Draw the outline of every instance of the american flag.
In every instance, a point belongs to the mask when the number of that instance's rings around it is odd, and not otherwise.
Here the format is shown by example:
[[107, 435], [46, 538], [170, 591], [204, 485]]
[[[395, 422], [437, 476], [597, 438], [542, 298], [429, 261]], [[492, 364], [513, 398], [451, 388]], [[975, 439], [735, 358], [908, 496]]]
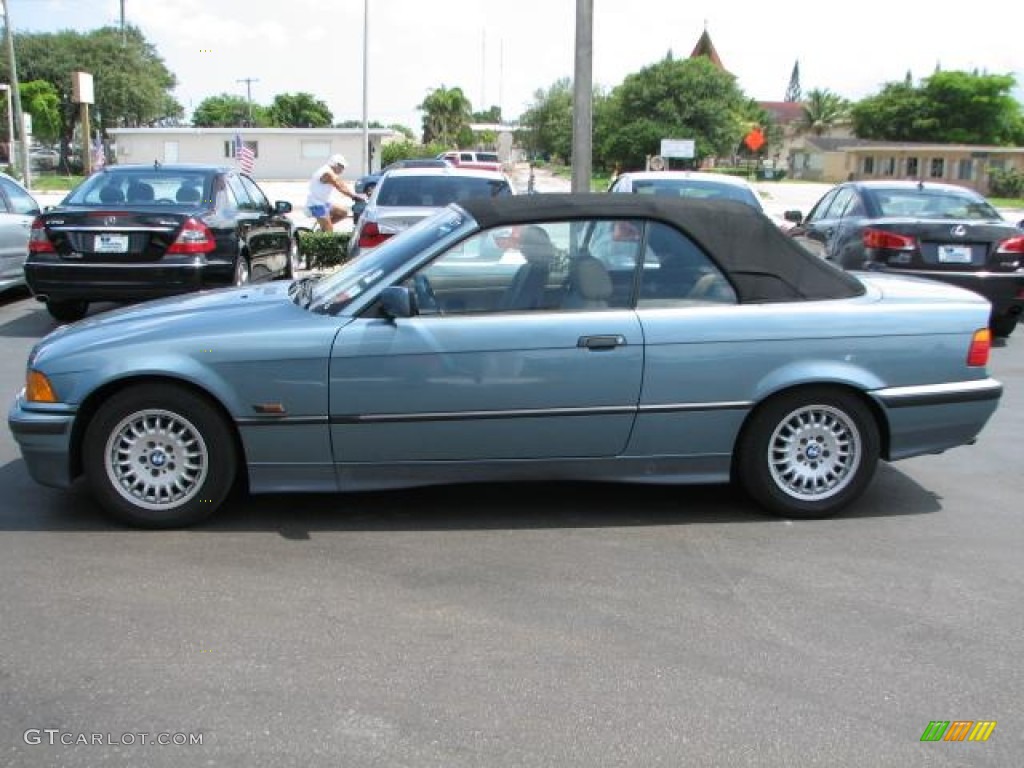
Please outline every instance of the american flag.
[[94, 141], [92, 147], [92, 152], [91, 157], [93, 169], [99, 169], [104, 167], [106, 163], [106, 156], [104, 147], [101, 140], [98, 136]]
[[253, 150], [244, 142], [239, 134], [235, 134], [234, 139], [234, 155], [241, 171], [249, 175], [253, 172], [255, 157]]

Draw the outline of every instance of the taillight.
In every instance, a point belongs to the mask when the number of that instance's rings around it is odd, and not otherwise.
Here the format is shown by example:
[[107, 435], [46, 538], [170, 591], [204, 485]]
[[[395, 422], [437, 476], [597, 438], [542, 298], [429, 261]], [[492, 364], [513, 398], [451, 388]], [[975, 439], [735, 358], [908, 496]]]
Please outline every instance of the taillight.
[[977, 330], [973, 336], [967, 357], [967, 365], [971, 367], [982, 367], [986, 366], [989, 360], [991, 345], [991, 333], [988, 328]]
[[372, 221], [366, 221], [361, 228], [358, 243], [359, 248], [373, 248], [385, 242], [391, 235], [388, 233], [381, 232], [376, 222]]
[[175, 240], [166, 251], [170, 254], [190, 254], [207, 253], [214, 250], [216, 246], [212, 231], [203, 223], [193, 218], [189, 218], [185, 222]]
[[1010, 238], [999, 243], [995, 252], [1002, 254], [1017, 254], [1024, 255], [1024, 235]]
[[42, 218], [36, 218], [33, 222], [30, 232], [28, 246], [30, 253], [54, 253], [55, 249], [46, 232]]
[[917, 249], [917, 242], [916, 238], [883, 230], [869, 228], [864, 230], [862, 236], [865, 248], [904, 251], [911, 251]]

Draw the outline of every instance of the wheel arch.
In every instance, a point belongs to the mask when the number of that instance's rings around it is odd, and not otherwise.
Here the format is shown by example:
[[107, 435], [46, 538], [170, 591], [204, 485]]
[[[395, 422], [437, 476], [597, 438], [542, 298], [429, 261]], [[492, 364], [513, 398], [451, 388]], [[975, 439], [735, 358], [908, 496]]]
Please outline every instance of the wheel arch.
[[[848, 382], [824, 380], [796, 383], [774, 390], [759, 399], [747, 413], [737, 433], [734, 446], [741, 445], [757, 414], [769, 404], [780, 398], [805, 390], [822, 390], [840, 392], [853, 396], [864, 405], [872, 416], [878, 431], [880, 454], [884, 459], [888, 459], [890, 452], [890, 430], [888, 420], [883, 408], [875, 398], [870, 397], [866, 391]], [[737, 463], [739, 459], [739, 451], [734, 447], [731, 464], [730, 474], [734, 480], [737, 476]]]
[[72, 477], [77, 477], [83, 474], [83, 447], [85, 435], [89, 425], [99, 409], [106, 400], [129, 388], [141, 384], [169, 384], [177, 387], [203, 399], [220, 414], [232, 438], [234, 451], [240, 462], [236, 476], [246, 483], [248, 475], [245, 450], [237, 425], [228, 408], [209, 390], [188, 379], [164, 375], [144, 374], [121, 378], [107, 382], [89, 394], [82, 402], [77, 411], [72, 428], [70, 439], [70, 468]]

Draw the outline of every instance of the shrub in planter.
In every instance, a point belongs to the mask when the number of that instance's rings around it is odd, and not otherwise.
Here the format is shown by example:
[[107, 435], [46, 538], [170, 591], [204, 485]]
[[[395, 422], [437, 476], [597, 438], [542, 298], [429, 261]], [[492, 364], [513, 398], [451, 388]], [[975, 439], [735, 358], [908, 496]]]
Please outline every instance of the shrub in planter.
[[331, 268], [344, 263], [348, 258], [348, 246], [351, 236], [351, 232], [301, 232], [298, 237], [298, 247], [301, 257], [310, 269], [322, 269]]

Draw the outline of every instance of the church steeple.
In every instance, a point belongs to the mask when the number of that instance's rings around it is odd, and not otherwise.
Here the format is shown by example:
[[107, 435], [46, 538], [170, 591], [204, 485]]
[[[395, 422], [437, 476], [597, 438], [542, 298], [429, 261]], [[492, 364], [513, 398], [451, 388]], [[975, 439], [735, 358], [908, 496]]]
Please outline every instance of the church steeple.
[[707, 29], [707, 24], [705, 21], [705, 27], [689, 58], [696, 58], [702, 56], [706, 57], [718, 68], [724, 71], [726, 70], [714, 46]]

